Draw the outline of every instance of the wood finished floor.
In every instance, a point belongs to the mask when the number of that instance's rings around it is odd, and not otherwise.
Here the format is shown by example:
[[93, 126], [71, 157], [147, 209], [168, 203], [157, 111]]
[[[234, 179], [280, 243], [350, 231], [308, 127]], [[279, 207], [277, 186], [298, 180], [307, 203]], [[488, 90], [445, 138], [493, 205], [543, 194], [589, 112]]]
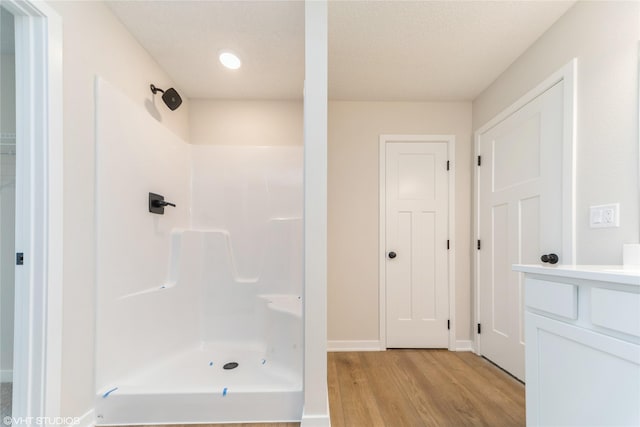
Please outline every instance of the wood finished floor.
[[507, 427], [525, 425], [524, 385], [487, 361], [471, 353], [440, 350], [391, 350], [385, 352], [329, 353], [329, 393], [332, 427], [387, 426], [393, 427], [452, 426], [476, 426]]
[[[484, 359], [468, 352], [451, 352], [444, 350], [391, 350], [384, 352], [341, 352], [328, 354], [328, 370], [329, 396], [332, 427], [458, 427], [463, 426], [512, 427], [525, 425], [525, 392], [522, 384]], [[202, 427], [298, 427], [300, 423], [271, 423], [267, 424], [210, 424]]]

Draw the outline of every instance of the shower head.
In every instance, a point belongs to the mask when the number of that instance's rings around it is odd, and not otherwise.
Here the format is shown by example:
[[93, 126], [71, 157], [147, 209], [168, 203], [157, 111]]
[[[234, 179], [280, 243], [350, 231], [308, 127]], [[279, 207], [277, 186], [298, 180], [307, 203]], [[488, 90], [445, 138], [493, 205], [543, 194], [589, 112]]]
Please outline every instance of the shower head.
[[158, 91], [163, 93], [162, 99], [170, 110], [175, 110], [181, 105], [182, 101], [181, 97], [178, 93], [174, 88], [170, 88], [166, 90], [166, 91], [156, 87], [151, 83], [150, 88], [153, 94], [156, 94]]

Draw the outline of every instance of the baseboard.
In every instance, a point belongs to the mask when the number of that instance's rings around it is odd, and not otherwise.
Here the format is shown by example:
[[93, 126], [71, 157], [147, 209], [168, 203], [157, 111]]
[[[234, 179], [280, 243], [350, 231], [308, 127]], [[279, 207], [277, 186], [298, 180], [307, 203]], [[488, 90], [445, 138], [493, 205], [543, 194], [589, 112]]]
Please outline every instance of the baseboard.
[[0, 382], [13, 382], [13, 370], [0, 370]]
[[380, 351], [384, 350], [381, 346], [380, 340], [357, 340], [353, 341], [347, 340], [329, 340], [327, 343], [327, 351], [332, 352], [339, 352], [362, 351]]
[[330, 427], [331, 425], [330, 418], [329, 414], [315, 415], [305, 415], [304, 412], [301, 420], [300, 427]]
[[471, 340], [457, 340], [456, 343], [454, 352], [455, 351], [460, 351], [473, 352], [474, 350], [473, 341]]
[[[332, 352], [368, 351], [384, 351], [379, 340], [357, 340], [353, 341], [345, 340], [330, 340], [327, 344], [327, 351]], [[453, 349], [453, 351], [464, 351], [473, 352], [474, 350], [473, 340], [457, 340]]]
[[95, 413], [94, 409], [90, 409], [90, 410], [80, 417], [74, 418], [73, 424], [68, 424], [68, 427], [95, 427], [96, 423], [95, 417]]

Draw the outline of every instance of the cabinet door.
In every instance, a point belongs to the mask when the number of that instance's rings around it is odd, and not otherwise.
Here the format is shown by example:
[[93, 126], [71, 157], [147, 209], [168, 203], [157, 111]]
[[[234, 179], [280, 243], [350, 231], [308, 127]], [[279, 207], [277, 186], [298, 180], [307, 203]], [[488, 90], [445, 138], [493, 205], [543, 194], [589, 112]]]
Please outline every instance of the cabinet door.
[[527, 426], [640, 426], [640, 346], [558, 321], [526, 312], [526, 382]]

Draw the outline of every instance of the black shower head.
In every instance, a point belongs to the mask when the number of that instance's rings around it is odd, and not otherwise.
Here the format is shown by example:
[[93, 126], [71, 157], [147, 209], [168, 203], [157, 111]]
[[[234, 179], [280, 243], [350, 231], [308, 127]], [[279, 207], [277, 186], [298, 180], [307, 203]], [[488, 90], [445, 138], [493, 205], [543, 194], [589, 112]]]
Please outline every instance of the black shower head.
[[170, 88], [166, 90], [166, 91], [156, 87], [151, 83], [150, 88], [153, 94], [155, 94], [159, 91], [163, 93], [162, 99], [170, 110], [175, 110], [181, 105], [182, 101], [181, 97], [178, 93], [174, 88]]

